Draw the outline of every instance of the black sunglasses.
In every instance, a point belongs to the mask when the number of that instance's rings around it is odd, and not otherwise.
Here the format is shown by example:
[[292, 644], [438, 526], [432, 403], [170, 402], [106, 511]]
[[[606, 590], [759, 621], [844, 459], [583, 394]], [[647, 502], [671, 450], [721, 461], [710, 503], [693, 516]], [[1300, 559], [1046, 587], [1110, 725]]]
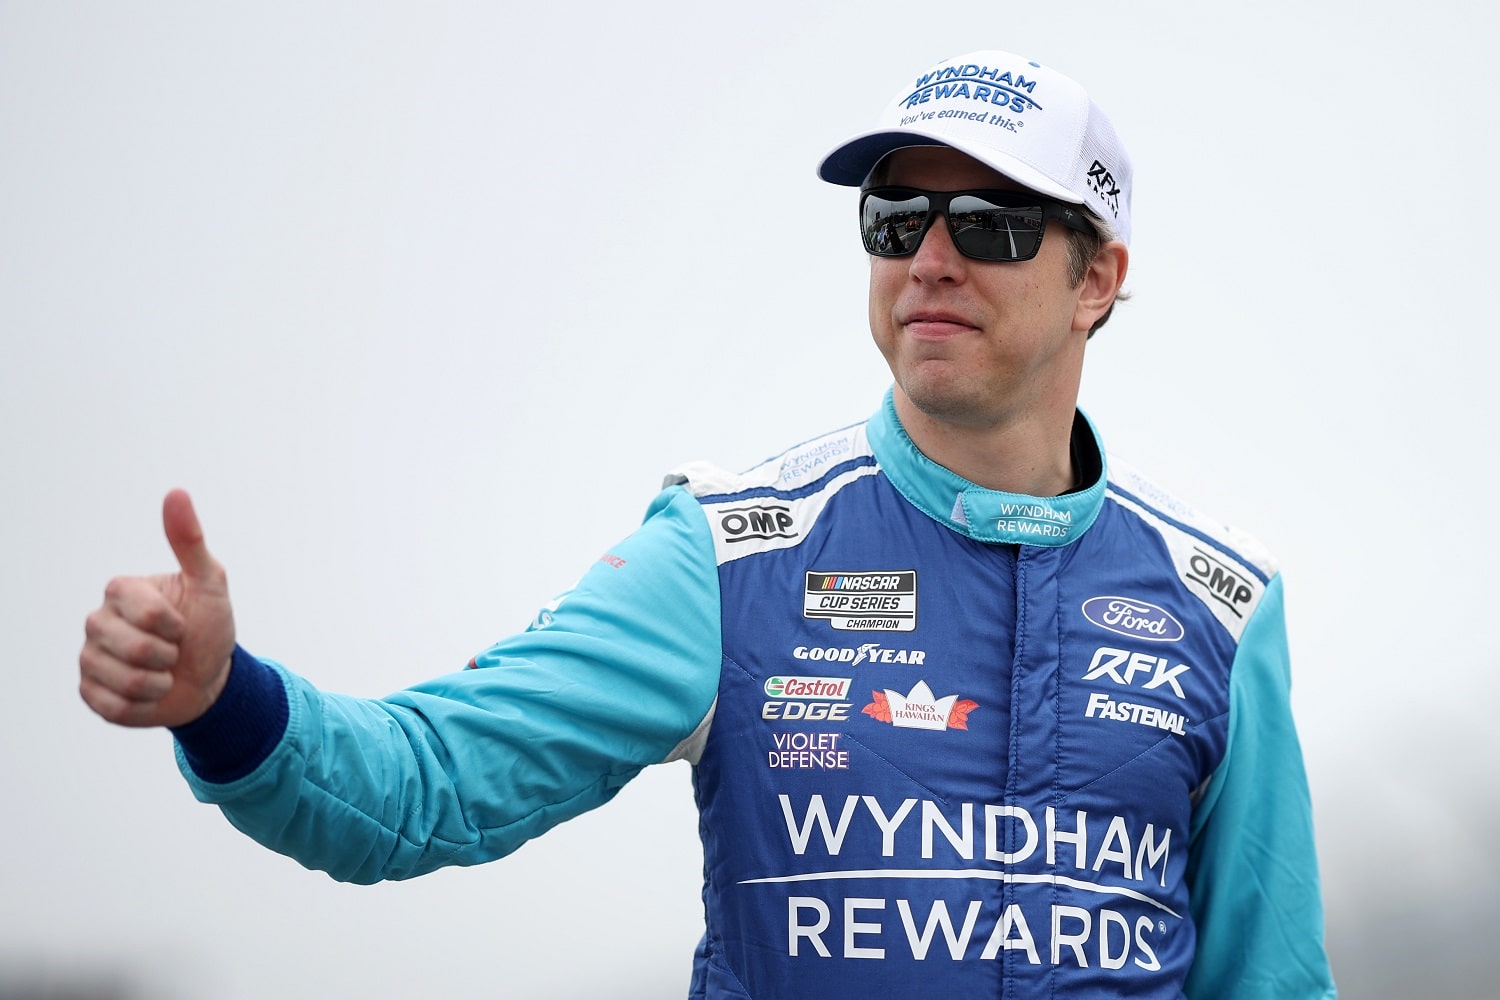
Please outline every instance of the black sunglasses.
[[879, 187], [863, 190], [860, 197], [861, 236], [867, 253], [885, 258], [912, 255], [939, 214], [945, 216], [953, 244], [964, 256], [981, 261], [1018, 262], [1032, 259], [1038, 252], [1049, 219], [1084, 233], [1096, 232], [1080, 208], [1028, 192], [989, 190], [938, 192], [906, 187]]

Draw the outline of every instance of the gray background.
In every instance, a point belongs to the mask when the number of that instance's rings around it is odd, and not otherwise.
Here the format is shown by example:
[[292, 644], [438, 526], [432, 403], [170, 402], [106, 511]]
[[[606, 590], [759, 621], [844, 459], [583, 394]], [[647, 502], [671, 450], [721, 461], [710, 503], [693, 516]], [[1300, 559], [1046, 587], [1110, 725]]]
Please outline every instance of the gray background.
[[182, 786], [165, 733], [121, 731], [94, 718], [75, 696], [80, 624], [112, 574], [171, 568], [159, 524], [160, 496], [175, 484], [193, 491], [213, 549], [229, 568], [242, 640], [333, 689], [376, 696], [447, 669], [525, 621], [637, 522], [667, 467], [700, 456], [733, 468], [874, 409], [888, 377], [868, 338], [852, 194], [814, 180], [815, 160], [931, 62], [982, 47], [1017, 50], [1081, 79], [1116, 121], [1138, 169], [1130, 301], [1091, 346], [1083, 402], [1115, 452], [1273, 548], [1286, 574], [1298, 713], [1315, 800], [1332, 954], [1347, 996], [1487, 996], [1497, 918], [1496, 659], [1491, 634], [1494, 338], [1496, 13], [1480, 3], [854, 3], [700, 4], [86, 3], [4, 1], [0, 11], [0, 616], [6, 641], [7, 710], [0, 736], [0, 996], [224, 997], [425, 996], [682, 996], [700, 923], [698, 846], [686, 766], [654, 768], [609, 805], [493, 865], [373, 888], [341, 886], [251, 845]]

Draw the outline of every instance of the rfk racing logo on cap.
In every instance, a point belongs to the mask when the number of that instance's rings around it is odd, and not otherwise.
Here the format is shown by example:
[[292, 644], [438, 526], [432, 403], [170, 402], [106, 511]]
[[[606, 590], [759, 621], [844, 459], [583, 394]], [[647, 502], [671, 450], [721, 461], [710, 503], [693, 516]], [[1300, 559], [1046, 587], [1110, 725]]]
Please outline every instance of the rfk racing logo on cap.
[[1118, 205], [1120, 190], [1112, 172], [1098, 160], [1094, 160], [1088, 171], [1088, 182], [1090, 187], [1110, 209], [1117, 218], [1119, 210]]
[[895, 631], [914, 631], [916, 627], [917, 573], [909, 570], [842, 573], [807, 571], [804, 599], [804, 618], [826, 619], [835, 630]]

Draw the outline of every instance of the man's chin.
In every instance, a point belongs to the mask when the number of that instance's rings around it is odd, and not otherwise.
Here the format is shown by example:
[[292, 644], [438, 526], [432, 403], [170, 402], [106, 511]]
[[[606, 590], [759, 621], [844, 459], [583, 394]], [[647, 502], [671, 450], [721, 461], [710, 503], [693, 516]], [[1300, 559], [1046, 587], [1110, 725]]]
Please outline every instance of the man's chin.
[[902, 393], [913, 410], [932, 420], [961, 425], [979, 425], [985, 423], [983, 416], [988, 410], [981, 395], [959, 377], [937, 378], [928, 373], [926, 377], [905, 379], [901, 385]]

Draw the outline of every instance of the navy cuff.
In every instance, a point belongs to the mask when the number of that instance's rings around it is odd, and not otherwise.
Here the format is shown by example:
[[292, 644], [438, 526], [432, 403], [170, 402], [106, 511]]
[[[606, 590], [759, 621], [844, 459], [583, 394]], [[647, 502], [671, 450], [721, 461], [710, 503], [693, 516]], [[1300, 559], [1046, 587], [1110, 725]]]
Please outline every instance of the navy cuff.
[[230, 672], [224, 688], [216, 702], [197, 720], [171, 730], [194, 773], [205, 782], [227, 783], [244, 777], [256, 769], [278, 745], [287, 728], [289, 713], [286, 689], [276, 671], [236, 645], [232, 655]]

